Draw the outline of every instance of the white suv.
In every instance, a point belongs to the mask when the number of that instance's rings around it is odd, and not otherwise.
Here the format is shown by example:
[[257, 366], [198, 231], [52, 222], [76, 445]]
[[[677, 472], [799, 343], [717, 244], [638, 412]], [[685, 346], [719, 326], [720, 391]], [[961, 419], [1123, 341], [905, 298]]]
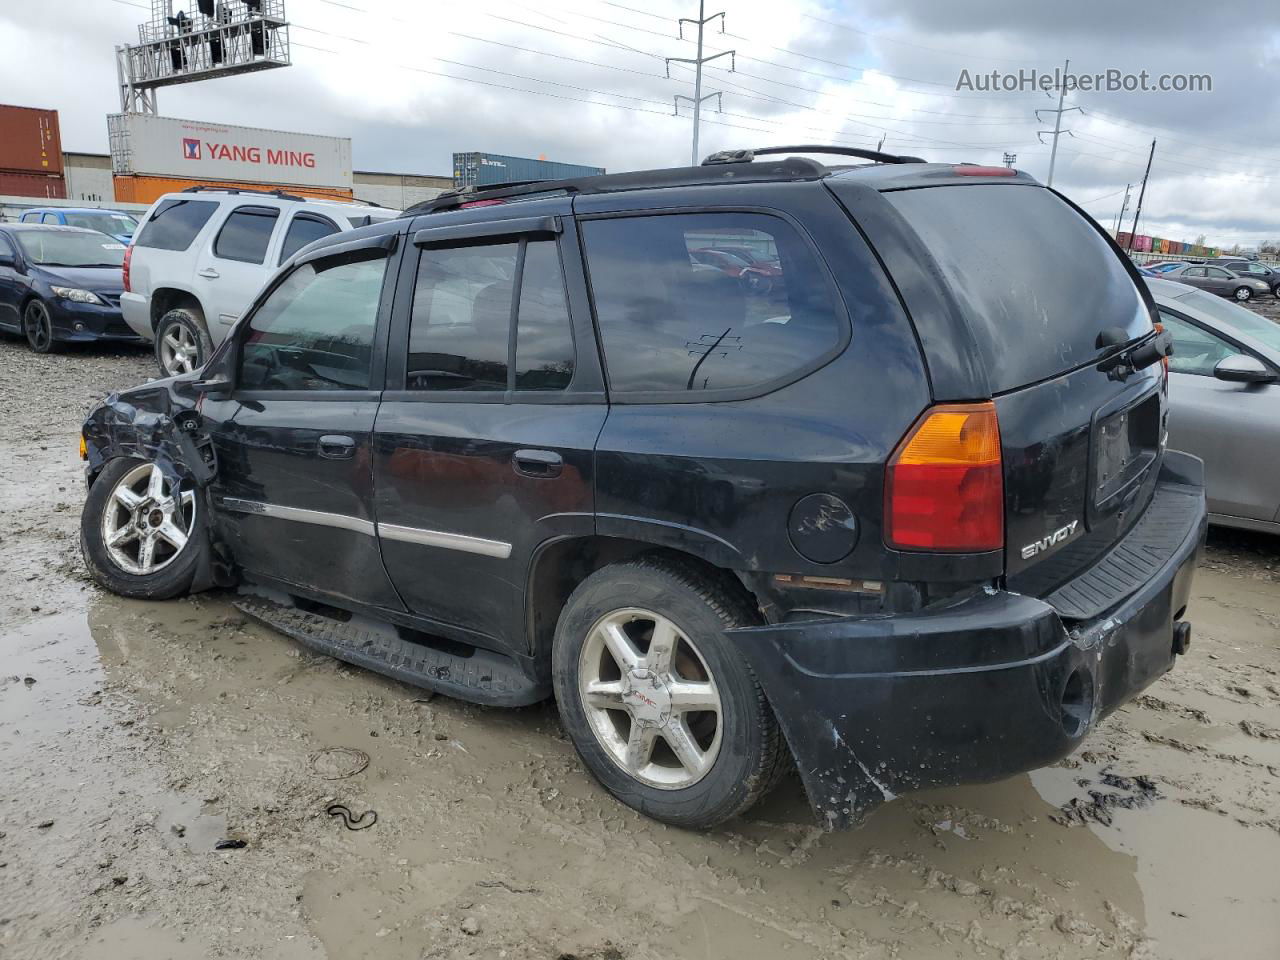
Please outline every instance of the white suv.
[[298, 250], [320, 237], [397, 217], [399, 211], [357, 203], [309, 199], [278, 192], [196, 187], [162, 196], [151, 206], [126, 253], [121, 307], [126, 323], [144, 339], [154, 340], [157, 362], [166, 377], [200, 368], [267, 280]]

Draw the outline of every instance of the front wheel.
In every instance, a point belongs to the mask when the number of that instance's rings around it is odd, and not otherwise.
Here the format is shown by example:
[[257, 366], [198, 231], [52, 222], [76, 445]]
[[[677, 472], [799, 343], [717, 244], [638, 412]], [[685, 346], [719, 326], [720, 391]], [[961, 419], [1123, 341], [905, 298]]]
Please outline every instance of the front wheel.
[[1253, 295], [1251, 288], [1240, 286], [1234, 292], [1235, 299], [1242, 302], [1250, 300]]
[[57, 350], [57, 342], [54, 338], [51, 317], [47, 305], [39, 300], [32, 300], [26, 307], [23, 317], [23, 330], [31, 350], [40, 354], [47, 354]]
[[755, 622], [749, 608], [733, 592], [679, 561], [644, 559], [608, 566], [591, 575], [572, 593], [559, 618], [553, 652], [553, 680], [562, 720], [583, 761], [601, 784], [622, 802], [655, 819], [688, 828], [709, 828], [746, 811], [773, 787], [789, 767], [789, 754], [760, 683], [723, 631]]
[[135, 458], [118, 458], [108, 463], [89, 491], [81, 517], [81, 549], [88, 570], [96, 583], [115, 594], [138, 599], [166, 599], [186, 593], [208, 545], [203, 519], [199, 514], [199, 499], [193, 487], [167, 477], [155, 463]]

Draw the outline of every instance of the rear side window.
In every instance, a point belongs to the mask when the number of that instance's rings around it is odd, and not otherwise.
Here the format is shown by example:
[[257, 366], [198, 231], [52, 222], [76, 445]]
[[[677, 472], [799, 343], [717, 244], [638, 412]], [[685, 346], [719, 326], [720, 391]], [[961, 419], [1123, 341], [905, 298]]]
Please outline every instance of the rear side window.
[[762, 388], [798, 376], [834, 355], [844, 343], [848, 325], [826, 272], [801, 236], [784, 220], [761, 214], [727, 212], [611, 218], [585, 221], [582, 226], [598, 323], [604, 343], [610, 387], [612, 393], [677, 395]]
[[147, 222], [134, 242], [134, 246], [179, 251], [186, 250], [219, 206], [216, 202], [174, 198], [161, 202]]
[[971, 329], [996, 394], [1042, 380], [1091, 361], [1099, 354], [1098, 335], [1102, 330], [1119, 327], [1130, 340], [1151, 331], [1151, 318], [1122, 262], [1094, 226], [1045, 188], [1018, 185], [978, 184], [923, 188], [889, 192], [885, 196], [910, 223], [938, 264]]
[[260, 206], [243, 206], [235, 209], [222, 225], [214, 244], [214, 255], [220, 258], [258, 264], [264, 263], [268, 245], [279, 214], [277, 208]]
[[368, 390], [378, 308], [387, 261], [385, 250], [371, 250], [343, 259], [320, 259], [301, 265], [275, 288], [249, 320], [242, 343], [238, 384], [244, 390]]
[[314, 214], [300, 213], [294, 216], [290, 223], [283, 242], [279, 263], [283, 263], [295, 254], [300, 249], [313, 241], [338, 232], [338, 226], [326, 218]]
[[[407, 389], [504, 392], [509, 389], [546, 391], [566, 389], [573, 377], [574, 350], [557, 242], [550, 240], [527, 240], [521, 261], [521, 241], [423, 250], [420, 257], [410, 324]], [[515, 367], [509, 365], [513, 301], [518, 297]]]

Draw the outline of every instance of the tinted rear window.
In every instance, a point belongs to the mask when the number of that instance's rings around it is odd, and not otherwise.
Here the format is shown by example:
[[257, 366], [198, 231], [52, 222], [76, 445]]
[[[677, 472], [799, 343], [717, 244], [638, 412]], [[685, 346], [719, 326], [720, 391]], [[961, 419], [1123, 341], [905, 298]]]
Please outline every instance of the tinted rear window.
[[1089, 362], [1098, 355], [1097, 338], [1102, 329], [1119, 327], [1132, 339], [1151, 330], [1151, 319], [1122, 261], [1093, 226], [1047, 189], [1016, 185], [974, 184], [897, 191], [884, 194], [912, 226], [934, 256], [969, 323], [996, 394], [1039, 381]]
[[843, 344], [848, 323], [821, 264], [793, 227], [776, 217], [753, 213], [720, 212], [611, 218], [587, 221], [583, 227], [596, 312], [605, 349], [610, 388], [614, 394], [672, 397], [713, 390], [763, 390], [798, 377], [831, 357]]
[[135, 246], [179, 251], [186, 250], [219, 205], [215, 202], [181, 199], [169, 199], [160, 203], [135, 240]]

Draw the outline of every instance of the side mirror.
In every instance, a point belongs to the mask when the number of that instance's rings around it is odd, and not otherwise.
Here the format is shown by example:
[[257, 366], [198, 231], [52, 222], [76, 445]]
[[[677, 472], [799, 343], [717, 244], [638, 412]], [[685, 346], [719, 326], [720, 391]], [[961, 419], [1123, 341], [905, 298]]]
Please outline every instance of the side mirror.
[[1242, 354], [1234, 354], [1223, 359], [1214, 367], [1214, 377], [1227, 382], [1250, 383], [1263, 383], [1274, 382], [1278, 375], [1254, 356]]

